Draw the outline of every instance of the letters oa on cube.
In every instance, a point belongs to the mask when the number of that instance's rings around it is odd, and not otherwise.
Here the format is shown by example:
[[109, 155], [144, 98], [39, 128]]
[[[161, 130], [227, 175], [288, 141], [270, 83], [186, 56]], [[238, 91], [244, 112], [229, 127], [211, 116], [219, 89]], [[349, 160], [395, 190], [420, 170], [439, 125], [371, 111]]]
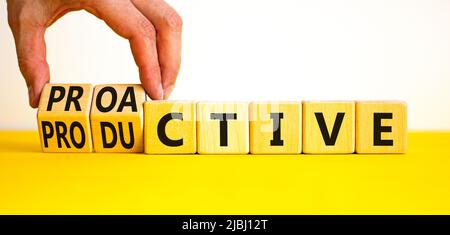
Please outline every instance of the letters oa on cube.
[[93, 143], [95, 152], [143, 152], [143, 104], [146, 99], [146, 94], [143, 88], [139, 85], [100, 85], [95, 87], [94, 91], [93, 100], [90, 117], [93, 136]]

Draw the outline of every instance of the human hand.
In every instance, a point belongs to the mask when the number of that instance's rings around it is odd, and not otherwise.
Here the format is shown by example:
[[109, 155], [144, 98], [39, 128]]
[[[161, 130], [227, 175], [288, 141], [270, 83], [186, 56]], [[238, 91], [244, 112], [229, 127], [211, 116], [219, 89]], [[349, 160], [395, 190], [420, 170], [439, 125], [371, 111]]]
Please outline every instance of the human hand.
[[14, 36], [19, 66], [28, 88], [30, 106], [34, 108], [38, 106], [41, 92], [44, 86], [50, 79], [49, 68], [46, 58], [46, 47], [44, 35], [47, 28], [66, 13], [78, 10], [86, 10], [101, 19], [119, 35], [129, 40], [132, 53], [139, 70], [141, 84], [152, 99], [167, 99], [175, 84], [181, 62], [181, 42], [182, 20], [175, 10], [162, 0], [7, 0], [8, 21]]

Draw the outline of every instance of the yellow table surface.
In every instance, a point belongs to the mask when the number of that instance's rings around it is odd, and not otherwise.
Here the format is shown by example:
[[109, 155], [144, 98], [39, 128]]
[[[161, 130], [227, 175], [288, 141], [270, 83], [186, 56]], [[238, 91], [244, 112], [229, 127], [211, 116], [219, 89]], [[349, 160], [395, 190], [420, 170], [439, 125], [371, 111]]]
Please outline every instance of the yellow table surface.
[[409, 134], [408, 153], [400, 155], [267, 155], [263, 156], [247, 155], [156, 155], [134, 154], [55, 154], [41, 153], [38, 132], [24, 132], [0, 131], [0, 214], [281, 214], [450, 214], [450, 132], [414, 132]]

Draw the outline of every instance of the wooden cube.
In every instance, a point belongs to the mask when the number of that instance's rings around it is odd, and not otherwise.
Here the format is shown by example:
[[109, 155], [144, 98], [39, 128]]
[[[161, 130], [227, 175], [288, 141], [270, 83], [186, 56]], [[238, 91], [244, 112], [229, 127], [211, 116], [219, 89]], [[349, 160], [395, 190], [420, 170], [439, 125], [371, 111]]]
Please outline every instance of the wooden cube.
[[41, 144], [43, 152], [92, 152], [92, 144], [91, 129], [89, 115], [91, 107], [92, 93], [92, 85], [88, 84], [46, 84], [41, 94], [37, 117]]
[[184, 101], [179, 102], [167, 101], [149, 101], [144, 103], [144, 143], [145, 153], [152, 154], [192, 154], [196, 153], [196, 131], [195, 108], [195, 103]]
[[302, 145], [302, 127], [302, 104], [299, 102], [255, 102], [250, 104], [249, 114], [250, 120], [250, 153], [255, 154], [296, 154], [301, 153]]
[[356, 104], [356, 153], [405, 153], [407, 148], [407, 106], [405, 102], [399, 101], [358, 101]]
[[303, 152], [306, 153], [318, 154], [339, 153], [353, 153], [355, 148], [355, 102], [351, 101], [329, 101], [331, 102], [323, 101], [307, 101], [303, 103]]
[[120, 84], [118, 85], [101, 85], [95, 86], [91, 112], [90, 114], [94, 148], [95, 152], [143, 152], [143, 104], [145, 101], [146, 94], [141, 85], [134, 85]]
[[198, 102], [197, 107], [197, 150], [199, 154], [247, 154], [249, 151], [249, 141], [248, 104], [244, 102], [230, 103]]

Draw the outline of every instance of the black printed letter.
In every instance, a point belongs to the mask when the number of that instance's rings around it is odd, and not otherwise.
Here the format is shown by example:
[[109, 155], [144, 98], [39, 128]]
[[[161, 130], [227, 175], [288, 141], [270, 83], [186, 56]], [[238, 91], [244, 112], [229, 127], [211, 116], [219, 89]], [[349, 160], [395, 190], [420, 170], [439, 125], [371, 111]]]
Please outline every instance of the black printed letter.
[[392, 119], [394, 114], [390, 113], [374, 113], [374, 139], [373, 137], [374, 142], [374, 146], [393, 146], [393, 140], [382, 140], [381, 137], [381, 133], [384, 132], [392, 132], [392, 127], [390, 126], [382, 126], [381, 124], [381, 120], [384, 119]]
[[228, 143], [227, 120], [233, 120], [237, 119], [237, 114], [235, 113], [211, 113], [211, 119], [216, 120], [220, 120], [220, 146], [228, 146]]
[[270, 118], [273, 119], [273, 138], [270, 142], [270, 145], [273, 146], [283, 146], [284, 142], [281, 138], [281, 119], [283, 119], [283, 113], [270, 113]]
[[162, 117], [158, 124], [157, 130], [158, 136], [161, 142], [166, 145], [169, 146], [173, 147], [182, 146], [183, 144], [183, 138], [175, 140], [168, 138], [165, 131], [165, 128], [168, 122], [173, 119], [182, 120], [183, 120], [183, 118], [182, 113], [168, 113]]
[[317, 121], [323, 138], [325, 143], [328, 146], [332, 145], [331, 146], [335, 145], [336, 140], [342, 123], [345, 115], [345, 113], [337, 113], [337, 114], [332, 131], [331, 136], [330, 135], [328, 131], [328, 129], [324, 119], [323, 113], [315, 113], [315, 116]]

